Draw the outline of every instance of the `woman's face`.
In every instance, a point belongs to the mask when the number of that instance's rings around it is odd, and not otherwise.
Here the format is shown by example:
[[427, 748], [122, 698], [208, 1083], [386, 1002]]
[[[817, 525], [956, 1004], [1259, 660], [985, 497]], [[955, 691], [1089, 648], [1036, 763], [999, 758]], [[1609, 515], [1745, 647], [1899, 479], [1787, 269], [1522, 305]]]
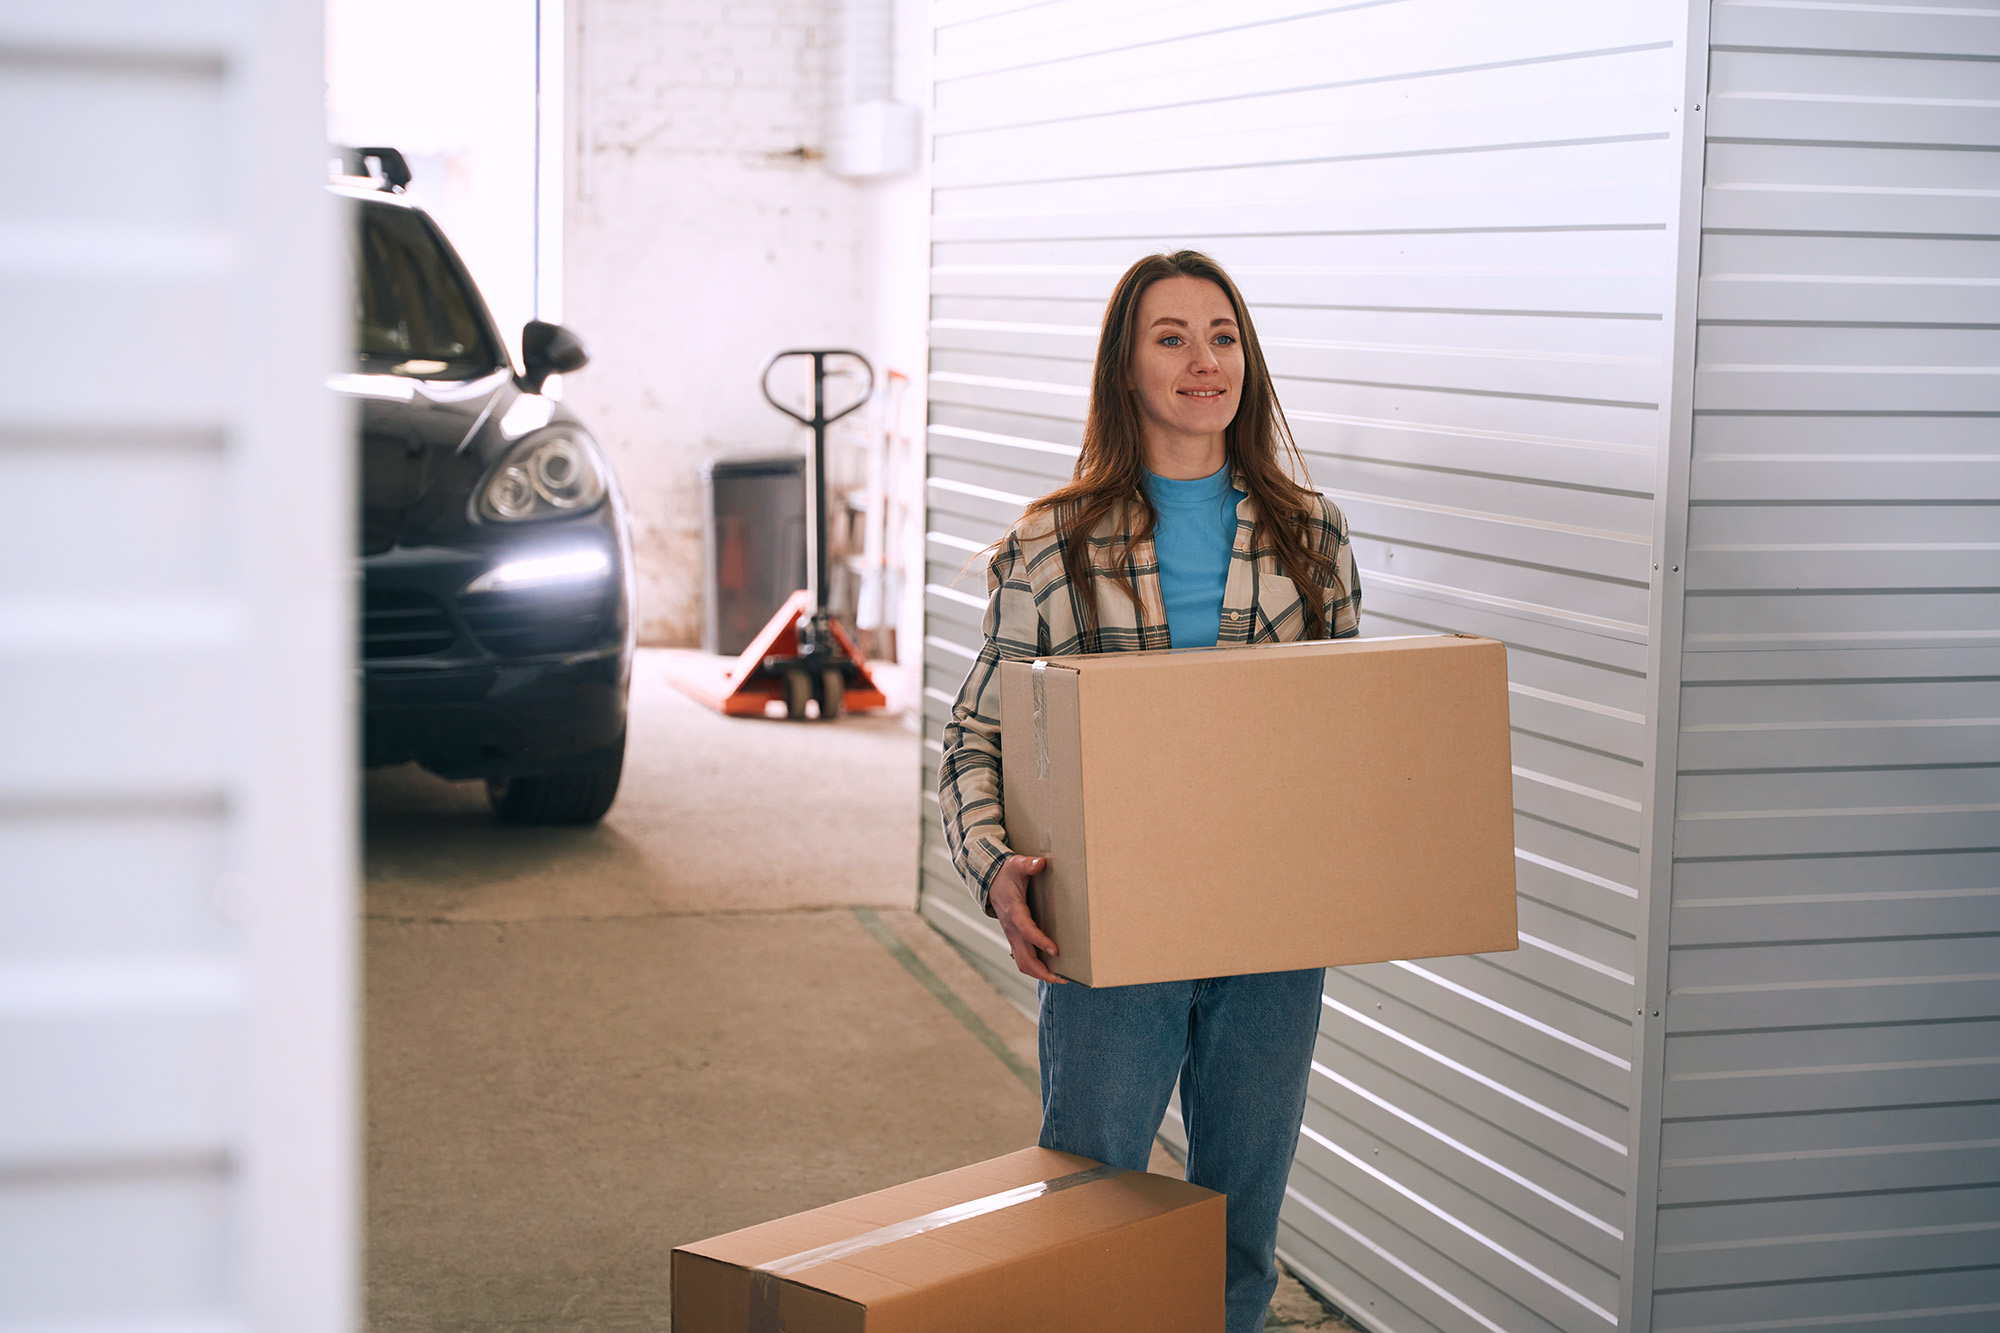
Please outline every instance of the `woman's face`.
[[1231, 302], [1220, 286], [1208, 280], [1182, 275], [1159, 280], [1145, 290], [1138, 305], [1137, 341], [1128, 372], [1128, 385], [1149, 428], [1148, 432], [1177, 442], [1220, 436], [1236, 414], [1244, 367], [1240, 336]]

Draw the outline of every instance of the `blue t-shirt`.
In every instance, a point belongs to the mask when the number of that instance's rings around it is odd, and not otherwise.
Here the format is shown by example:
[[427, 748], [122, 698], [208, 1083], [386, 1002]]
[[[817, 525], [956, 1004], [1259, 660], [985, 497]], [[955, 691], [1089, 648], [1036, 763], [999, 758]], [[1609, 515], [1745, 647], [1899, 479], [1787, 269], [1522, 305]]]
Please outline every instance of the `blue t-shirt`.
[[1194, 479], [1167, 479], [1147, 471], [1144, 482], [1156, 515], [1154, 535], [1159, 557], [1162, 592], [1172, 647], [1214, 647], [1218, 637], [1223, 596], [1236, 530], [1236, 507], [1245, 495], [1231, 486], [1227, 464], [1209, 477]]

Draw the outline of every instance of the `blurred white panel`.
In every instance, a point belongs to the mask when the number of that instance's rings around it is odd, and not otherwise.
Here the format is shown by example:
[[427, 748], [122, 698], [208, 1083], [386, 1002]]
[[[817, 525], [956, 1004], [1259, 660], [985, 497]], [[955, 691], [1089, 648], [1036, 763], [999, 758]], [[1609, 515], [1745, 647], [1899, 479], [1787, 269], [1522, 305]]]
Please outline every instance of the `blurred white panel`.
[[0, 1064], [9, 1074], [0, 1084], [0, 1171], [93, 1159], [220, 1158], [228, 1152], [238, 1127], [242, 1093], [236, 1085], [247, 984], [240, 965], [226, 959], [114, 957], [101, 960], [0, 966]]
[[0, 438], [0, 474], [8, 493], [24, 501], [0, 530], [0, 598], [43, 592], [216, 590], [227, 580], [226, 467], [220, 437], [214, 434], [159, 437], [63, 435], [52, 432]]
[[[220, 217], [224, 205], [213, 156], [201, 147], [221, 142], [225, 129], [225, 100], [219, 68], [205, 63], [109, 63], [43, 53], [10, 62], [0, 85], [0, 124], [35, 126], [34, 132], [10, 134], [0, 140], [0, 177], [26, 187], [0, 192], [0, 220], [210, 222]], [[60, 188], [32, 188], [59, 181]]]
[[231, 343], [230, 296], [218, 254], [196, 235], [101, 231], [87, 250], [48, 232], [0, 231], [0, 305], [10, 316], [0, 327], [0, 356], [20, 382], [34, 384], [34, 395], [17, 399], [8, 414], [15, 420], [62, 426], [131, 426], [171, 430], [212, 429], [228, 410], [232, 372], [241, 374]]
[[0, 658], [0, 731], [9, 741], [0, 752], [0, 799], [24, 800], [59, 792], [64, 798], [207, 797], [222, 790], [228, 781], [226, 736], [234, 711], [225, 643], [210, 644], [207, 652], [149, 653], [142, 623], [125, 643], [110, 639], [91, 648]]
[[[0, 404], [0, 485], [13, 509], [0, 530], [0, 1329], [196, 1333], [259, 1328], [345, 1333], [354, 1326], [350, 625], [351, 451], [322, 384], [337, 363], [338, 243], [326, 194], [320, 10], [316, 0], [75, 0], [59, 5], [0, 5], [0, 177], [0, 305], [10, 392]], [[258, 904], [246, 885], [284, 885]]]
[[0, 1326], [23, 1325], [38, 1331], [115, 1320], [132, 1333], [177, 1333], [184, 1320], [219, 1323], [230, 1299], [231, 1204], [224, 1165], [219, 1161], [163, 1162], [125, 1176], [12, 1176], [0, 1195]]
[[85, 957], [182, 953], [214, 954], [238, 943], [230, 918], [243, 916], [248, 897], [226, 873], [224, 812], [219, 800], [211, 804], [127, 812], [15, 813], [0, 825], [0, 965]]
[[63, 56], [96, 56], [131, 67], [154, 59], [219, 70], [225, 64], [225, 53], [245, 38], [252, 0], [92, 0], [88, 3], [44, 4], [11, 4], [0, 8], [0, 48], [38, 58], [52, 53]]

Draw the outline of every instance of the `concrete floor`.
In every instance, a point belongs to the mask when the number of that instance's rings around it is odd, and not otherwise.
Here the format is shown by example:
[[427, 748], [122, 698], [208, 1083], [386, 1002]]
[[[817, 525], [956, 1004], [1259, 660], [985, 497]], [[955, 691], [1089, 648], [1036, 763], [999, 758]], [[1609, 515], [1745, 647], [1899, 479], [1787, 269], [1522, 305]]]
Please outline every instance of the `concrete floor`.
[[[478, 784], [448, 784], [410, 768], [367, 776], [367, 1262], [369, 1327], [384, 1333], [472, 1330], [667, 1330], [668, 1258], [672, 1246], [1031, 1145], [1038, 1129], [1033, 1027], [914, 913], [920, 746], [898, 719], [853, 716], [834, 726], [718, 718], [665, 685], [665, 654], [642, 652], [635, 675], [628, 770], [618, 804], [597, 830], [518, 830], [492, 824]], [[1271, 1327], [1345, 1327], [1293, 1282], [1280, 1292]]]

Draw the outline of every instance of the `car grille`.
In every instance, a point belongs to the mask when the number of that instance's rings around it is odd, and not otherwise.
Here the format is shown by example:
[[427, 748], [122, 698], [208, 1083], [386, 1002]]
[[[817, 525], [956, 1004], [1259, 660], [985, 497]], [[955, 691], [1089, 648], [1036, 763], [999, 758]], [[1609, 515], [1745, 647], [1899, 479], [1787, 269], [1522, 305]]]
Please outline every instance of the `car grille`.
[[445, 608], [435, 599], [419, 591], [394, 589], [370, 590], [366, 592], [361, 634], [362, 655], [366, 659], [410, 657], [439, 653], [451, 647], [456, 637]]
[[469, 628], [487, 650], [501, 657], [566, 652], [586, 646], [598, 635], [610, 605], [610, 594], [600, 585], [586, 589], [535, 589], [462, 595], [458, 607]]

